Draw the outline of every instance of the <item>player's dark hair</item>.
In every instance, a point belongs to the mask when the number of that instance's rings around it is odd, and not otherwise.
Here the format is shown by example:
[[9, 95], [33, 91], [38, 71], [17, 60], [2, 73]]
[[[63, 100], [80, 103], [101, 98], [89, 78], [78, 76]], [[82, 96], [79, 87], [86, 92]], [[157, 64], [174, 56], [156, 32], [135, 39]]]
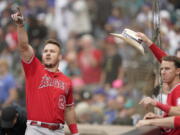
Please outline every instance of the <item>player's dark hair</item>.
[[167, 61], [174, 62], [174, 64], [176, 68], [180, 68], [180, 58], [179, 58], [175, 56], [166, 56], [162, 58], [162, 61]]
[[62, 44], [59, 40], [59, 43], [57, 40], [53, 39], [49, 39], [45, 41], [45, 45], [48, 44], [53, 44], [57, 46], [61, 51], [62, 48]]

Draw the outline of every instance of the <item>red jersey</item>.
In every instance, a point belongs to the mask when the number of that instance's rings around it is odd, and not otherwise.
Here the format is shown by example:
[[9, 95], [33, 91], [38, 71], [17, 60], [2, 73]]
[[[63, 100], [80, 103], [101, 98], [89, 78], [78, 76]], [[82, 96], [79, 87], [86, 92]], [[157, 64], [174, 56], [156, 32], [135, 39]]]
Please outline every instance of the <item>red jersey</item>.
[[[171, 89], [167, 95], [167, 97], [166, 104], [170, 106], [180, 106], [180, 83], [177, 84]], [[163, 117], [167, 117], [169, 115], [166, 113], [164, 113]]]
[[[171, 89], [167, 96], [167, 104], [171, 106], [180, 106], [180, 83], [179, 83], [177, 84], [175, 85], [177, 86], [173, 86], [175, 87]], [[163, 135], [180, 135], [180, 129], [177, 128], [173, 129], [166, 128], [162, 128], [163, 132], [164, 130]], [[169, 116], [167, 115], [169, 114], [164, 114], [165, 117]]]
[[35, 57], [33, 57], [31, 61], [28, 63], [22, 62], [25, 73], [26, 83], [26, 96], [27, 116], [28, 120], [32, 120], [51, 123], [64, 123], [64, 114], [66, 106], [71, 106], [74, 104], [73, 102], [72, 87], [71, 80], [63, 74], [60, 72], [51, 72], [47, 70], [46, 69], [42, 63]]
[[180, 135], [180, 129], [176, 128], [178, 129], [169, 129], [169, 133], [167, 130], [163, 133], [161, 134], [164, 135]]
[[[90, 51], [88, 55], [89, 55], [91, 56], [86, 56], [87, 54], [83, 52], [84, 51], [80, 52], [80, 53], [78, 57], [78, 63], [82, 73], [82, 77], [84, 81], [86, 84], [90, 84], [99, 83], [101, 77], [102, 67], [101, 69], [102, 57], [102, 52], [96, 49], [91, 51]], [[91, 63], [89, 58], [91, 57], [98, 63], [96, 66], [89, 64]]]
[[180, 135], [180, 116], [175, 116], [174, 121], [174, 129], [169, 129], [169, 131], [167, 130], [162, 134], [165, 135]]
[[174, 119], [174, 128], [180, 128], [180, 116], [175, 116]]
[[171, 106], [180, 106], [180, 83], [179, 83], [177, 84], [175, 85], [177, 86], [173, 86], [175, 87], [171, 89], [167, 96], [167, 104]]

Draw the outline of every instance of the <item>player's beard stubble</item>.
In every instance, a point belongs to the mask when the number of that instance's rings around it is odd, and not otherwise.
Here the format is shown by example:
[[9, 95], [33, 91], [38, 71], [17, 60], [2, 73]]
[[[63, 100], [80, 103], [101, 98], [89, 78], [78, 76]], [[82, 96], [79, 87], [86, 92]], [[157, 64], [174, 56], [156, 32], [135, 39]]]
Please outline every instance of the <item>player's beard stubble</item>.
[[45, 67], [48, 68], [52, 68], [56, 67], [59, 63], [59, 61], [54, 62], [56, 63], [52, 63], [48, 64], [44, 62], [43, 62]]
[[44, 64], [46, 68], [51, 68], [56, 67], [52, 64]]

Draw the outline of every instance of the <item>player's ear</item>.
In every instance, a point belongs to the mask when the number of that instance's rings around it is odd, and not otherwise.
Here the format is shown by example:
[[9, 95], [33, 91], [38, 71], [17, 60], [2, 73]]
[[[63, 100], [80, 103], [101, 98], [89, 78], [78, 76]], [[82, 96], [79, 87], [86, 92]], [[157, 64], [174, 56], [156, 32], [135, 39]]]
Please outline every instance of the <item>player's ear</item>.
[[180, 75], [180, 68], [177, 68], [176, 73], [178, 75]]

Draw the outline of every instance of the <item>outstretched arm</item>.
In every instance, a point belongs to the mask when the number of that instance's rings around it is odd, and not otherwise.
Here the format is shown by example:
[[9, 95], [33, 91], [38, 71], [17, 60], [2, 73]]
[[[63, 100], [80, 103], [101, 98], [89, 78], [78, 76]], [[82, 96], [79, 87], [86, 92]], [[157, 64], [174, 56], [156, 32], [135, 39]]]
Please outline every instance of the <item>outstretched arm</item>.
[[165, 56], [167, 56], [167, 54], [156, 45], [144, 34], [140, 32], [139, 33], [138, 31], [137, 36], [140, 37], [143, 41], [150, 49], [159, 62], [161, 62], [162, 58]]
[[180, 113], [180, 106], [172, 106], [169, 111], [168, 115], [171, 116], [177, 116], [178, 115], [179, 117]]
[[16, 24], [17, 25], [18, 41], [18, 49], [20, 53], [21, 57], [23, 61], [28, 63], [30, 61], [34, 54], [33, 49], [29, 44], [27, 33], [24, 27], [24, 19], [21, 13], [19, 8], [18, 8], [16, 13], [12, 14], [11, 16], [13, 20]]
[[150, 97], [146, 97], [142, 99], [139, 103], [140, 104], [144, 106], [145, 107], [149, 107], [147, 106], [152, 105], [154, 107], [156, 107], [169, 114], [171, 107], [171, 106], [164, 104], [161, 103], [155, 100]]
[[146, 107], [150, 106], [148, 105], [153, 105], [151, 106], [156, 107], [167, 113], [169, 116], [179, 116], [180, 114], [180, 106], [172, 106], [165, 104], [163, 104], [155, 100], [150, 97], [146, 97], [144, 98], [138, 103]]
[[174, 128], [175, 124], [174, 126], [174, 119], [176, 118], [172, 117], [165, 117], [167, 118], [153, 119], [141, 120], [137, 123], [136, 127], [146, 126], [150, 125], [153, 126], [157, 126], [169, 128]]

